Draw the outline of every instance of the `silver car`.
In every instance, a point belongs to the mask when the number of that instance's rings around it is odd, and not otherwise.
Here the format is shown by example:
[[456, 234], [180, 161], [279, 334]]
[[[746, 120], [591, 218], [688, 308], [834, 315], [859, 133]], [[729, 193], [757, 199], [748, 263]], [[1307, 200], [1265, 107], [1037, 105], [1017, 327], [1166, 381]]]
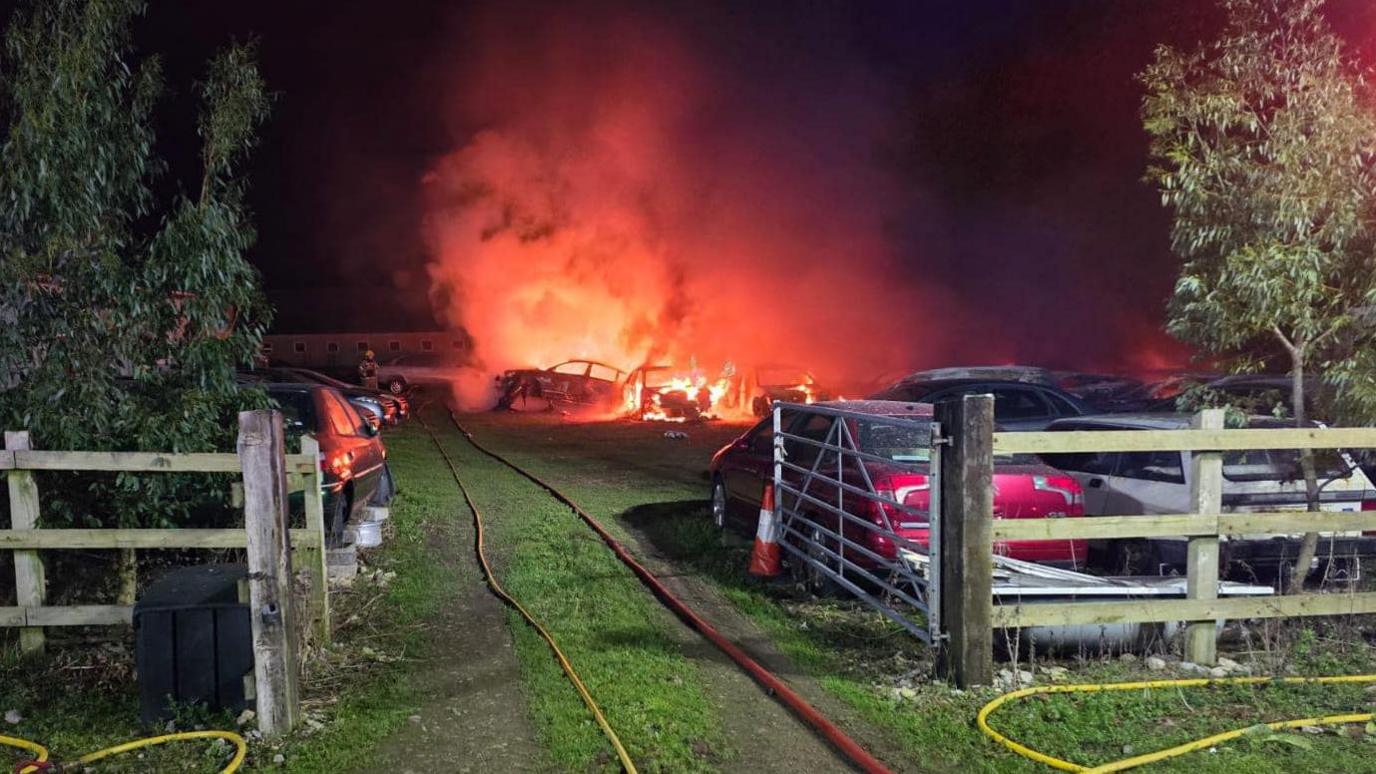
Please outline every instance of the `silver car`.
[[[1083, 487], [1085, 516], [1191, 513], [1191, 451], [1149, 451], [1043, 454], [1043, 461], [1074, 476]], [[1296, 450], [1231, 451], [1223, 454], [1223, 511], [1228, 512], [1306, 511], [1307, 497]], [[1120, 574], [1162, 574], [1185, 570], [1187, 538], [1165, 538], [1090, 542], [1090, 562]], [[1315, 459], [1321, 487], [1320, 506], [1323, 511], [1359, 511], [1376, 498], [1376, 488], [1348, 454], [1335, 451], [1315, 451]], [[1240, 573], [1270, 574], [1284, 569], [1296, 556], [1301, 535], [1243, 535], [1220, 539], [1224, 567]], [[1170, 413], [1085, 416], [1059, 420], [1049, 425], [1049, 431], [1092, 430], [1173, 430], [1190, 428], [1191, 415]], [[1317, 559], [1368, 560], [1376, 559], [1376, 538], [1354, 532], [1322, 533]], [[1251, 417], [1249, 428], [1291, 428], [1294, 424], [1268, 417]]]

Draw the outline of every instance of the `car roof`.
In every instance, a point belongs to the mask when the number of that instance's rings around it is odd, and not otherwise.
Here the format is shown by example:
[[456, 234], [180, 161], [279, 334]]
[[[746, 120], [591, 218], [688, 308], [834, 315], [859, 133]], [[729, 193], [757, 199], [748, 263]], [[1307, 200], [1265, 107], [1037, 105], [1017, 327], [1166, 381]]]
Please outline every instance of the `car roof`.
[[[1143, 412], [1139, 413], [1106, 414], [1075, 417], [1060, 419], [1051, 423], [1048, 429], [1055, 430], [1068, 426], [1089, 426], [1106, 429], [1175, 430], [1191, 428], [1193, 414], [1173, 412]], [[1262, 415], [1247, 416], [1247, 428], [1283, 428], [1294, 427], [1291, 421]]]
[[921, 385], [929, 388], [933, 391], [945, 388], [988, 385], [997, 386], [1033, 387], [1053, 390], [1060, 392], [1059, 388], [1049, 384], [1008, 379], [963, 377], [955, 378], [924, 378], [917, 375], [912, 375], [899, 381], [894, 386], [906, 386]]
[[819, 402], [815, 405], [841, 410], [891, 417], [911, 416], [929, 418], [935, 414], [933, 404], [916, 402], [881, 400], [829, 400]]
[[1019, 382], [1024, 383], [1048, 384], [1053, 381], [1051, 372], [1041, 367], [1009, 364], [1007, 365], [961, 366], [944, 367], [922, 370], [910, 375], [903, 380], [923, 381], [951, 379], [968, 379]]

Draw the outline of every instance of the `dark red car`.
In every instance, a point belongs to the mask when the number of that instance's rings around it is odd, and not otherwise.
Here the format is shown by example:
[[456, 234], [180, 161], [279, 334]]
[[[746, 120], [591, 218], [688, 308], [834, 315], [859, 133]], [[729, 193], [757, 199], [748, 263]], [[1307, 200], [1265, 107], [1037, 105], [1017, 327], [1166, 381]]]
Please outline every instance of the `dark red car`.
[[327, 545], [336, 546], [342, 542], [346, 524], [362, 519], [367, 504], [383, 504], [390, 498], [393, 485], [386, 463], [386, 452], [375, 427], [366, 422], [339, 392], [332, 388], [316, 384], [266, 384], [265, 389], [282, 413], [285, 430], [291, 435], [311, 433], [319, 443], [323, 476], [322, 489]]
[[[894, 465], [847, 456], [844, 479], [859, 486], [867, 474], [877, 492], [886, 493], [909, 507], [926, 510], [929, 502], [928, 449], [923, 441], [903, 437], [915, 435], [911, 430], [881, 421], [887, 417], [931, 421], [932, 406], [928, 404], [868, 400], [864, 401], [828, 401], [817, 405], [874, 415], [875, 421], [845, 419], [862, 453], [894, 459]], [[715, 454], [711, 462], [712, 512], [716, 525], [754, 533], [765, 485], [773, 476], [773, 418], [769, 416]], [[1084, 516], [1083, 492], [1076, 479], [1044, 464], [1031, 455], [1008, 455], [995, 457], [994, 518], [1052, 518]], [[1081, 539], [1050, 541], [1008, 541], [995, 544], [994, 552], [1018, 559], [1065, 567], [1083, 567], [1087, 543]], [[786, 433], [823, 442], [834, 421], [830, 415], [800, 412], [784, 416]], [[928, 529], [896, 509], [889, 509], [888, 517], [899, 536], [926, 546]], [[850, 496], [843, 499], [845, 511], [881, 526], [885, 520], [874, 500]], [[801, 442], [786, 443], [790, 462], [805, 467], [811, 465], [821, 450]], [[866, 529], [864, 540], [869, 550], [892, 559], [898, 552], [890, 539]], [[819, 507], [809, 517], [833, 529], [839, 518]], [[870, 561], [858, 551], [852, 555], [860, 565]], [[800, 475], [786, 471], [785, 475], [801, 482]], [[822, 490], [818, 499], [834, 503]], [[815, 482], [810, 491], [818, 492]]]

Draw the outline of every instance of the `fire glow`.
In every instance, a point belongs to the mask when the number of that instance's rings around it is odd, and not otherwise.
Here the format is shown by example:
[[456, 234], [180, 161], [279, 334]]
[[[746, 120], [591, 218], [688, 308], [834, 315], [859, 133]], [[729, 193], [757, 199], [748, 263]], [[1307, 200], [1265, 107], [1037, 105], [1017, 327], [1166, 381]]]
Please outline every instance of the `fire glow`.
[[[802, 362], [824, 378], [881, 373], [909, 362], [919, 344], [918, 313], [927, 294], [902, 278], [883, 224], [887, 178], [872, 162], [868, 140], [877, 134], [879, 100], [859, 72], [843, 84], [853, 107], [822, 115], [795, 103], [796, 94], [756, 89], [740, 82], [678, 35], [640, 18], [584, 18], [556, 12], [519, 37], [479, 31], [455, 109], [457, 123], [478, 128], [426, 176], [434, 297], [453, 325], [468, 331], [474, 342], [475, 367], [486, 373], [579, 357], [606, 362], [628, 372], [646, 363], [710, 363], [709, 375], [674, 374], [690, 382], [666, 391], [705, 399], [710, 415], [728, 414], [738, 380], [721, 373], [727, 363]], [[483, 402], [487, 395], [460, 394], [469, 407]]]
[[[450, 325], [471, 337], [473, 377], [455, 386], [460, 405], [473, 410], [492, 405], [493, 374], [581, 357], [608, 363], [627, 373], [645, 364], [699, 362], [715, 368], [787, 362], [805, 365], [824, 386], [869, 385], [880, 378], [938, 365], [1029, 361], [1097, 370], [1131, 370], [1150, 360], [1184, 362], [1184, 350], [1165, 339], [1157, 320], [1119, 320], [1111, 326], [1122, 343], [1110, 362], [1084, 363], [1083, 340], [1048, 337], [996, 283], [964, 296], [946, 288], [917, 234], [940, 236], [956, 229], [920, 191], [903, 190], [875, 152], [895, 130], [891, 86], [860, 63], [841, 67], [824, 55], [768, 63], [755, 44], [711, 45], [690, 20], [631, 11], [543, 8], [536, 14], [517, 5], [483, 9], [466, 20], [444, 109], [457, 138], [424, 177], [432, 300]], [[751, 410], [732, 403], [731, 378], [710, 413]], [[695, 383], [668, 395], [705, 388]]]

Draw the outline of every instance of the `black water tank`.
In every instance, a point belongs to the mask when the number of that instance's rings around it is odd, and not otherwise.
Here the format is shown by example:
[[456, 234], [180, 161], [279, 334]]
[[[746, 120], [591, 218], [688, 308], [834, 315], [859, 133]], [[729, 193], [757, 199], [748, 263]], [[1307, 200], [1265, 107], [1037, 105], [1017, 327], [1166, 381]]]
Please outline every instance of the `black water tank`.
[[238, 584], [248, 574], [244, 564], [218, 564], [175, 569], [148, 586], [134, 608], [133, 620], [136, 636], [136, 661], [139, 684], [142, 722], [149, 724], [171, 719], [173, 706], [196, 703], [237, 713], [251, 704], [245, 697], [246, 679], [252, 681], [253, 659], [249, 604], [239, 602]]

